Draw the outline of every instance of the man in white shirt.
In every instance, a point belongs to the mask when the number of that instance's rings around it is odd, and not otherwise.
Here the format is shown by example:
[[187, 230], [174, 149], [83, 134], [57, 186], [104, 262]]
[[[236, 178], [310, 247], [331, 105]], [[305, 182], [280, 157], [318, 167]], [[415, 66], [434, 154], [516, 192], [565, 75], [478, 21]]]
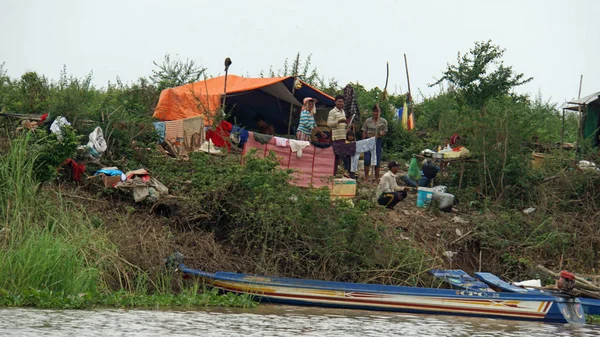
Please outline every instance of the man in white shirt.
[[394, 161], [388, 163], [389, 171], [384, 174], [381, 178], [378, 185], [376, 195], [378, 204], [384, 206], [389, 209], [393, 209], [396, 204], [406, 198], [407, 194], [404, 187], [398, 186], [395, 175], [399, 169], [399, 164]]
[[[345, 113], [343, 109], [344, 105], [344, 95], [339, 95], [335, 97], [335, 108], [330, 111], [328, 115], [327, 125], [331, 128], [332, 136], [331, 138], [334, 143], [339, 142], [344, 144], [346, 140], [347, 126], [347, 121]], [[334, 171], [334, 175], [337, 174], [339, 161], [343, 159], [342, 158], [336, 154], [335, 157], [336, 161]]]

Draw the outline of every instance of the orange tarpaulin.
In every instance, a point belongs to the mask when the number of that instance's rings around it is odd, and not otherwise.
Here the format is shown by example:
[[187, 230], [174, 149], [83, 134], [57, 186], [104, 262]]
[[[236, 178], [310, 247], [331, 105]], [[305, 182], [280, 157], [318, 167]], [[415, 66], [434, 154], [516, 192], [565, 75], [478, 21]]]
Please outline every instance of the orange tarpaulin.
[[[212, 125], [212, 117], [220, 107], [224, 88], [225, 76], [214, 78], [185, 85], [173, 88], [169, 88], [162, 91], [156, 108], [153, 117], [166, 121], [171, 120], [176, 120], [203, 115], [205, 125]], [[299, 106], [302, 104], [292, 94], [283, 82], [291, 77], [263, 78], [245, 78], [234, 75], [227, 75], [227, 95], [232, 94], [250, 91], [258, 89], [270, 95], [275, 96], [291, 104]], [[311, 87], [311, 89], [331, 99], [331, 97]], [[303, 86], [308, 86], [306, 83], [302, 82]]]

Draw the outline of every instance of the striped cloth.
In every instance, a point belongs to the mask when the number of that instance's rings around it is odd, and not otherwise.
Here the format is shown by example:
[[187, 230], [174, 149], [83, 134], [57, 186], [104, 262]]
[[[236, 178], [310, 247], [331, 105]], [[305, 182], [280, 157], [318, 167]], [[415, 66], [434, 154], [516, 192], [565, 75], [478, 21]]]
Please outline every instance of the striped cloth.
[[316, 127], [316, 123], [314, 118], [309, 111], [305, 110], [303, 110], [300, 115], [299, 123], [298, 128], [297, 130], [307, 135], [311, 134], [313, 129]]
[[166, 121], [165, 124], [165, 139], [170, 141], [174, 143], [183, 141], [184, 135], [183, 120], [176, 120], [174, 121]]
[[296, 133], [296, 139], [302, 141], [310, 141], [310, 135], [306, 134], [299, 130]]

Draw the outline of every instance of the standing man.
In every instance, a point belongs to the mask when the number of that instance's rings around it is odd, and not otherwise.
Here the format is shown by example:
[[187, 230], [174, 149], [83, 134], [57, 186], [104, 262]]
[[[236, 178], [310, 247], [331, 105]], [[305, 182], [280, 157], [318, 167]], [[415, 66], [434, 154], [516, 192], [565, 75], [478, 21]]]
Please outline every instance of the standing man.
[[[344, 105], [344, 95], [337, 95], [335, 98], [335, 108], [330, 111], [328, 115], [327, 125], [331, 128], [332, 134], [332, 140], [334, 143], [338, 142], [345, 143], [346, 139], [347, 125], [347, 120], [343, 109]], [[338, 169], [338, 165], [340, 161], [341, 157], [336, 154], [335, 157], [336, 162], [334, 169], [334, 175], [337, 174]]]
[[388, 132], [388, 124], [386, 120], [380, 117], [380, 107], [376, 103], [372, 109], [372, 117], [367, 119], [363, 125], [362, 130], [362, 135], [363, 139], [374, 137], [376, 137], [376, 163], [371, 163], [372, 152], [365, 153], [364, 163], [365, 173], [365, 181], [369, 181], [370, 165], [375, 164], [375, 178], [377, 183], [379, 181], [382, 146], [382, 137]]

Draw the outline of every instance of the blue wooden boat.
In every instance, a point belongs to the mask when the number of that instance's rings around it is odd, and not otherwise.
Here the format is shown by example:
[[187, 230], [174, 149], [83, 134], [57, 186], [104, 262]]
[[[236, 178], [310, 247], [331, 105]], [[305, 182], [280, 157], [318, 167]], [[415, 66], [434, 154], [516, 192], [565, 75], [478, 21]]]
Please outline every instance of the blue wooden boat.
[[251, 294], [259, 301], [285, 304], [390, 311], [414, 313], [456, 315], [564, 323], [585, 323], [585, 315], [578, 301], [534, 293], [516, 294], [468, 290], [439, 289], [351, 283], [272, 277], [226, 272], [211, 273], [189, 268], [180, 263], [179, 268], [184, 274], [199, 277], [218, 289], [236, 293]]
[[[520, 287], [518, 287], [506, 282], [495, 275], [490, 273], [481, 272], [473, 273], [475, 277], [491, 287], [493, 290], [514, 293], [543, 293], [550, 294], [554, 296], [560, 296], [560, 294], [554, 292], [537, 290], [538, 289], [527, 289]], [[582, 297], [578, 298], [581, 303], [586, 314], [600, 315], [600, 300]]]

